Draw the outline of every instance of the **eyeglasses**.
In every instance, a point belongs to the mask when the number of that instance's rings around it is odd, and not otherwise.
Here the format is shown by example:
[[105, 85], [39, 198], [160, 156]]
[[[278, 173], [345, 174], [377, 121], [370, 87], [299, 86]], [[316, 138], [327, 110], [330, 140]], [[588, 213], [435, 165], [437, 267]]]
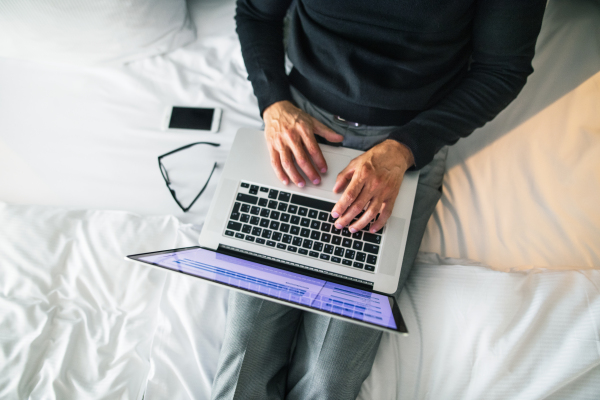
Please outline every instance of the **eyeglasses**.
[[202, 194], [206, 188], [217, 166], [217, 162], [214, 163], [212, 170], [206, 182], [200, 191], [190, 204], [186, 207], [183, 206], [177, 198], [175, 190], [171, 188], [171, 181], [169, 177], [168, 173], [165, 167], [162, 162], [163, 158], [170, 155], [189, 148], [198, 145], [209, 145], [214, 147], [218, 147], [221, 145], [217, 143], [205, 142], [196, 142], [181, 147], [166, 153], [158, 157], [158, 162], [161, 173], [164, 180], [173, 198], [179, 207], [185, 212], [189, 211], [189, 210], [194, 204]]

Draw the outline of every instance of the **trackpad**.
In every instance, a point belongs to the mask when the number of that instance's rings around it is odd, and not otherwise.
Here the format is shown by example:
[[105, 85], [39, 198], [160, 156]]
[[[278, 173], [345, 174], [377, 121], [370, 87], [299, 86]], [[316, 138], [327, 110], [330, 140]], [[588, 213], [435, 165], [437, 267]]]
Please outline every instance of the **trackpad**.
[[328, 168], [328, 172], [324, 174], [320, 174], [322, 178], [321, 183], [317, 187], [322, 190], [332, 191], [338, 174], [345, 168], [346, 168], [352, 159], [351, 157], [330, 152], [323, 151], [323, 154], [326, 160]]

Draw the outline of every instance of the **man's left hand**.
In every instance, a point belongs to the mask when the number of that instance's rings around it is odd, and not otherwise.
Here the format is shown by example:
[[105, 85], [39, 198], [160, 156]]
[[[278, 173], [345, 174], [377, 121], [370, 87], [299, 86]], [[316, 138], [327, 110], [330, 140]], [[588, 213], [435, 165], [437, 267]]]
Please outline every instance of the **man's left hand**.
[[332, 217], [339, 219], [335, 222], [336, 228], [340, 229], [351, 223], [354, 217], [364, 210], [363, 215], [348, 228], [353, 233], [360, 230], [369, 223], [379, 214], [379, 218], [372, 223], [369, 230], [374, 233], [381, 229], [390, 216], [406, 170], [414, 164], [414, 160], [411, 150], [404, 145], [394, 140], [388, 139], [372, 148], [353, 160], [349, 164], [338, 176], [333, 191], [337, 194], [346, 188], [341, 198], [334, 207], [331, 213]]

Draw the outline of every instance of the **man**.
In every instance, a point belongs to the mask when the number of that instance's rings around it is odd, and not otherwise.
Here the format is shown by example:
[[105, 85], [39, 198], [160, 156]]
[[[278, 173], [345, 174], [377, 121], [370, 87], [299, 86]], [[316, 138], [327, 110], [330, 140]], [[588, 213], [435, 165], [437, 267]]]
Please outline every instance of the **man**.
[[[532, 71], [531, 62], [546, 0], [409, 0], [405, 1], [375, 0], [238, 0], [236, 20], [244, 59], [258, 101], [274, 171], [284, 184], [306, 185], [304, 175], [316, 185], [328, 168], [316, 140], [367, 150], [340, 173], [333, 191], [344, 192], [332, 212], [338, 228], [346, 226], [352, 231], [361, 229], [379, 214], [370, 229], [377, 232], [389, 217], [406, 169], [421, 169], [397, 297], [414, 261], [427, 222], [439, 198], [445, 158], [445, 148], [492, 119], [516, 97]], [[379, 331], [232, 292], [226, 334], [213, 387], [213, 398], [267, 399], [276, 398], [305, 399], [354, 399], [371, 369], [381, 336]], [[289, 11], [288, 55], [294, 66], [288, 77], [284, 69], [283, 20]], [[353, 222], [354, 217], [364, 210], [363, 215]]]

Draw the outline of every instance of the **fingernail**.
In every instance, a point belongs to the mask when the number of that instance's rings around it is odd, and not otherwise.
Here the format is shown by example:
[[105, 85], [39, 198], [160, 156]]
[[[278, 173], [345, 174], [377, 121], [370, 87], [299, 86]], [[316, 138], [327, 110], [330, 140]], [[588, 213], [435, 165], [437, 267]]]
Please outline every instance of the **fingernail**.
[[349, 230], [351, 231], [349, 232], [355, 233], [358, 231], [354, 228], [352, 226]]
[[326, 173], [327, 171], [327, 169], [326, 168], [322, 168], [321, 171], [321, 173]]
[[337, 212], [333, 211], [332, 213], [332, 217], [334, 218], [338, 218], [339, 216], [339, 214]]
[[283, 180], [282, 182], [285, 186], [286, 184], [287, 186], [288, 182], [287, 180]]
[[320, 180], [319, 179], [315, 179], [314, 181], [313, 179], [313, 184], [315, 184], [315, 185], [319, 184]]
[[376, 233], [377, 231], [375, 229], [371, 229], [371, 233]]
[[305, 186], [305, 183], [304, 182], [300, 182], [296, 185], [301, 188]]
[[336, 229], [341, 229], [344, 227], [340, 224], [335, 223], [337, 224], [335, 224]]

